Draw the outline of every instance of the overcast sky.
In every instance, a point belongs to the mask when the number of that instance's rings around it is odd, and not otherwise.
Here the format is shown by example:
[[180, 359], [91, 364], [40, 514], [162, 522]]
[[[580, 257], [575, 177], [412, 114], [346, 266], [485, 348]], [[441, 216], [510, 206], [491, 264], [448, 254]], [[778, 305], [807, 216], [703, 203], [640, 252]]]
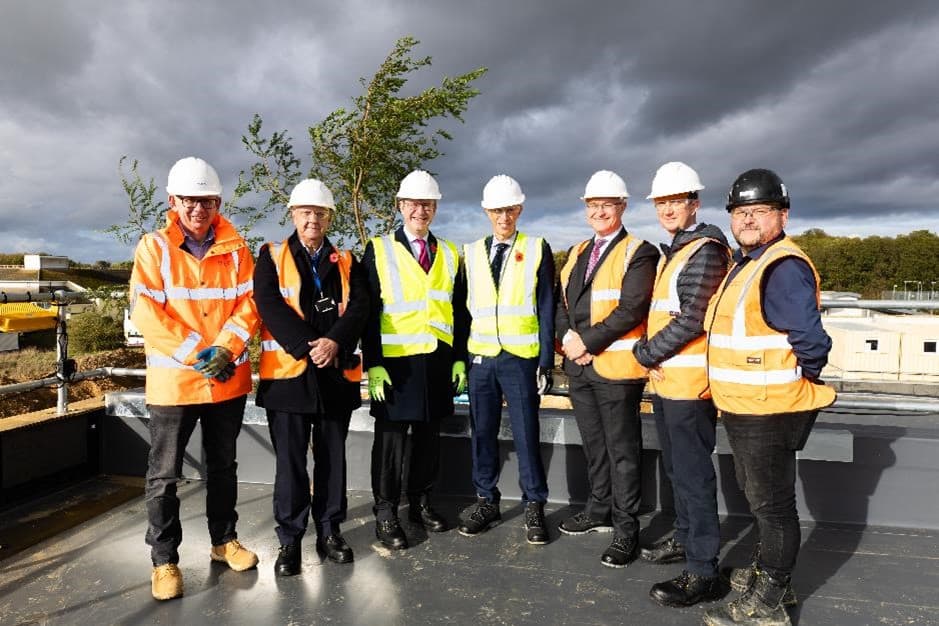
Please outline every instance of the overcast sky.
[[[462, 243], [484, 235], [488, 226], [479, 206], [482, 187], [493, 174], [507, 173], [519, 180], [527, 196], [520, 229], [546, 236], [556, 250], [588, 236], [579, 198], [591, 173], [610, 168], [625, 178], [631, 195], [625, 220], [629, 230], [654, 242], [664, 240], [646, 196], [658, 165], [679, 159], [697, 168], [704, 184], [702, 219], [728, 229], [723, 203], [732, 180], [745, 169], [767, 166], [781, 175], [792, 195], [790, 234], [817, 227], [838, 235], [898, 234], [917, 229], [937, 230], [935, 205], [939, 194], [939, 5], [934, 1], [684, 0], [582, 2], [490, 0], [294, 2], [232, 0], [87, 2], [0, 0], [0, 252], [41, 250], [83, 261], [131, 259], [133, 250], [99, 231], [126, 218], [127, 206], [116, 169], [122, 154], [139, 160], [141, 172], [163, 188], [168, 169], [178, 158], [197, 154], [216, 166], [228, 194], [251, 159], [239, 142], [254, 112], [263, 115], [266, 131], [287, 129], [309, 168], [307, 128], [360, 92], [359, 77], [372, 75], [399, 37], [411, 34], [422, 42], [414, 54], [433, 56], [433, 66], [415, 75], [415, 88], [483, 66], [489, 69], [443, 156], [425, 165], [437, 174], [443, 196], [433, 231]], [[272, 218], [260, 233], [280, 240], [286, 231]]]

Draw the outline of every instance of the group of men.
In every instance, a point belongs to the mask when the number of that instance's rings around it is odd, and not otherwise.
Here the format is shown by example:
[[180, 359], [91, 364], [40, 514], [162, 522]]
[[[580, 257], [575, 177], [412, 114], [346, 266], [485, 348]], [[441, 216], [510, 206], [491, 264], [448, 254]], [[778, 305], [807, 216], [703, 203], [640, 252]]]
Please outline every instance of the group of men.
[[[288, 204], [295, 230], [285, 241], [263, 245], [255, 262], [245, 242], [220, 212], [222, 188], [216, 171], [203, 160], [188, 156], [172, 166], [167, 185], [170, 209], [166, 227], [141, 238], [132, 275], [132, 319], [145, 336], [151, 440], [146, 486], [153, 597], [166, 600], [183, 594], [178, 548], [182, 538], [176, 489], [187, 442], [199, 421], [204, 449], [210, 556], [239, 572], [257, 566], [257, 556], [236, 539], [236, 442], [251, 381], [246, 344], [259, 328], [262, 341], [256, 404], [265, 408], [276, 461], [273, 502], [280, 548], [274, 568], [278, 576], [296, 575], [301, 569], [301, 542], [312, 516], [318, 552], [335, 563], [349, 563], [354, 557], [339, 528], [347, 513], [345, 443], [352, 411], [362, 404], [359, 388], [363, 369], [367, 371], [371, 414], [375, 419], [371, 466], [376, 538], [390, 550], [406, 549], [410, 543], [397, 514], [404, 490], [410, 522], [432, 533], [448, 530], [449, 522], [432, 507], [431, 495], [440, 464], [440, 420], [453, 414], [453, 396], [469, 390], [475, 503], [460, 514], [459, 534], [477, 536], [501, 522], [499, 433], [503, 400], [507, 406], [518, 462], [527, 542], [539, 546], [550, 541], [543, 511], [549, 493], [538, 433], [540, 396], [552, 388], [555, 350], [561, 353], [586, 462], [590, 495], [583, 510], [558, 525], [564, 535], [612, 532], [612, 541], [599, 557], [603, 565], [621, 569], [638, 557], [655, 563], [688, 562], [681, 576], [652, 586], [650, 597], [668, 607], [721, 599], [728, 591], [717, 570], [720, 541], [713, 453], [718, 408], [734, 454], [737, 477], [756, 519], [760, 542], [750, 565], [730, 572], [730, 584], [741, 596], [706, 613], [707, 624], [784, 624], [795, 598], [789, 583], [800, 541], [795, 498], [795, 451], [803, 446], [819, 409], [834, 402], [834, 392], [817, 380], [831, 344], [819, 321], [819, 278], [810, 260], [785, 233], [790, 197], [779, 176], [768, 170], [749, 170], [736, 179], [726, 203], [738, 249], [734, 254], [719, 227], [697, 223], [699, 176], [685, 163], [669, 162], [657, 170], [649, 197], [671, 242], [660, 251], [622, 226], [629, 195], [622, 177], [603, 169], [589, 178], [582, 198], [592, 237], [572, 247], [556, 280], [553, 254], [546, 240], [517, 230], [526, 197], [515, 179], [495, 175], [484, 188], [481, 205], [492, 225], [491, 235], [459, 248], [429, 231], [442, 196], [435, 178], [417, 169], [401, 180], [396, 200], [403, 224], [393, 233], [369, 240], [361, 262], [326, 237], [336, 206], [331, 192], [320, 180], [303, 180], [292, 191]], [[648, 380], [666, 474], [674, 487], [675, 534], [651, 546], [638, 546], [642, 444], [640, 402]], [[312, 492], [306, 462], [311, 443], [314, 461]]]

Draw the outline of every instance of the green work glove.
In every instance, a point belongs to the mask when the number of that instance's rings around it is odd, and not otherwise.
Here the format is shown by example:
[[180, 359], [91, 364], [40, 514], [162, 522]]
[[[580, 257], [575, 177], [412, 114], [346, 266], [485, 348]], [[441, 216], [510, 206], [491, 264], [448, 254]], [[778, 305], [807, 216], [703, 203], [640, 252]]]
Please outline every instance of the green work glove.
[[459, 395], [465, 392], [467, 385], [466, 363], [462, 361], [454, 361], [452, 368], [451, 380], [453, 384], [454, 394]]
[[195, 370], [200, 372], [206, 378], [212, 378], [217, 376], [224, 371], [226, 367], [233, 359], [231, 351], [224, 347], [220, 346], [211, 346], [196, 353], [197, 361], [193, 366]]
[[372, 367], [367, 369], [368, 383], [368, 387], [369, 397], [374, 401], [381, 402], [385, 402], [385, 392], [384, 385], [392, 386], [392, 382], [386, 369], [381, 366]]

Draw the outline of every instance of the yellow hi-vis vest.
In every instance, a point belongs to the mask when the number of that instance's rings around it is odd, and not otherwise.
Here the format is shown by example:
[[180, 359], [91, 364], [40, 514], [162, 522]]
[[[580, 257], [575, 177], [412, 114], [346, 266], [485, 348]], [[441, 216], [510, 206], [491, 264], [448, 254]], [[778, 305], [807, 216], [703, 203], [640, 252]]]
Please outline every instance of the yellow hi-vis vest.
[[761, 285], [766, 269], [775, 262], [791, 256], [803, 259], [811, 267], [816, 279], [816, 301], [820, 304], [819, 275], [807, 255], [789, 238], [785, 237], [765, 250], [759, 258], [748, 263], [730, 280], [726, 278], [710, 303], [705, 322], [707, 328], [709, 380], [714, 403], [720, 410], [736, 414], [765, 415], [812, 410], [830, 406], [836, 398], [833, 388], [811, 382], [804, 378], [786, 334], [773, 329], [765, 322], [761, 301]]
[[[214, 223], [215, 241], [201, 261], [181, 248], [184, 238], [176, 210], [167, 212], [167, 225], [164, 229], [144, 235], [137, 246], [130, 283], [131, 297], [131, 319], [144, 336], [147, 369], [146, 404], [169, 406], [214, 403], [245, 395], [251, 391], [251, 373], [246, 344], [258, 327], [258, 316], [253, 297], [253, 277], [254, 261], [245, 241], [225, 218], [217, 216]], [[205, 377], [193, 368], [198, 352], [212, 345], [226, 347], [234, 356], [235, 372], [227, 382]]]
[[[591, 310], [590, 323], [594, 325], [605, 319], [619, 304], [622, 283], [631, 261], [636, 251], [644, 241], [628, 234], [610, 250], [594, 270], [591, 286]], [[627, 380], [646, 378], [646, 372], [633, 355], [632, 348], [638, 338], [642, 336], [646, 329], [646, 323], [642, 322], [617, 339], [598, 355], [594, 356], [592, 363], [595, 371], [603, 377], [612, 380]], [[575, 246], [561, 271], [561, 290], [567, 306], [566, 295], [567, 285], [577, 259], [591, 240], [586, 240]]]
[[[287, 379], [297, 377], [305, 371], [308, 365], [308, 357], [298, 360], [284, 350], [261, 321], [261, 351], [259, 369], [259, 374], [262, 379]], [[300, 302], [300, 290], [301, 278], [287, 240], [279, 244], [266, 243], [278, 277], [280, 292], [287, 304], [302, 318], [304, 314]], [[341, 300], [338, 304], [339, 316], [343, 315], [349, 298], [352, 252], [333, 248], [332, 254], [337, 256], [336, 262], [341, 280]], [[355, 369], [343, 370], [344, 377], [351, 382], [359, 382], [362, 377], [361, 363]]]
[[[649, 382], [652, 392], [663, 398], [681, 400], [709, 399], [710, 395], [708, 388], [706, 355], [707, 347], [705, 333], [683, 346], [678, 353], [660, 363], [666, 380], [658, 381], [651, 377]], [[705, 245], [710, 242], [722, 243], [715, 239], [701, 238], [683, 247], [667, 261], [664, 255], [659, 260], [656, 280], [649, 312], [647, 334], [651, 338], [668, 325], [672, 318], [680, 315], [681, 307], [677, 287], [678, 279], [689, 259]]]
[[493, 280], [485, 238], [464, 246], [464, 250], [468, 287], [468, 307], [472, 317], [468, 346], [469, 353], [485, 356], [496, 356], [503, 350], [523, 358], [533, 358], [539, 355], [539, 326], [536, 307], [536, 276], [542, 254], [542, 239], [537, 237], [530, 238], [517, 232], [515, 240], [503, 258], [501, 279], [497, 290]]
[[452, 297], [459, 259], [455, 244], [442, 239], [437, 239], [438, 248], [429, 272], [425, 273], [409, 249], [395, 240], [393, 234], [371, 239], [375, 255], [376, 268], [379, 278], [382, 307], [380, 326], [383, 357], [400, 357], [431, 353], [436, 349], [438, 339], [453, 346], [453, 312]]

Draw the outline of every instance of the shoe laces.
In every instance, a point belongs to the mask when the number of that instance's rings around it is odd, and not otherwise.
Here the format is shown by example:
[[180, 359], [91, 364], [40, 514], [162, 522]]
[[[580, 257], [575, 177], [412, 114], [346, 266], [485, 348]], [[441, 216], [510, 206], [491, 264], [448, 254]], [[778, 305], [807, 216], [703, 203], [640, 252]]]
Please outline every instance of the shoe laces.
[[525, 515], [526, 525], [529, 527], [543, 527], [544, 525], [543, 514], [541, 508], [535, 503], [529, 503], [526, 508]]
[[619, 536], [615, 536], [611, 543], [611, 547], [615, 548], [624, 552], [631, 552], [633, 545], [633, 541], [625, 537]]
[[494, 510], [495, 508], [493, 504], [484, 500], [482, 500], [477, 503], [475, 510], [471, 513], [470, 518], [471, 519], [478, 522], [484, 522], [489, 517], [494, 514]]
[[156, 567], [156, 576], [158, 580], [161, 580], [168, 577], [175, 576], [179, 574], [179, 570], [177, 565], [171, 563]]

